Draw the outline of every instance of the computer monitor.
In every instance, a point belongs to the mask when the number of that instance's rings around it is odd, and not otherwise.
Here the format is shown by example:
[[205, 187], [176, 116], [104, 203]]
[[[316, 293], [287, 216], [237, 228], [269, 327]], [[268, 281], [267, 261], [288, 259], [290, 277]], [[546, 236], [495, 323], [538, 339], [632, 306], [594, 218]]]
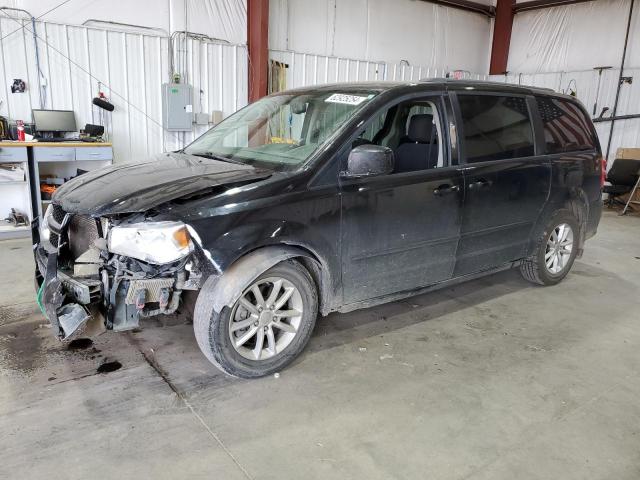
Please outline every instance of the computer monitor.
[[32, 113], [36, 131], [39, 132], [73, 132], [77, 131], [74, 112], [70, 110], [49, 110], [33, 109]]

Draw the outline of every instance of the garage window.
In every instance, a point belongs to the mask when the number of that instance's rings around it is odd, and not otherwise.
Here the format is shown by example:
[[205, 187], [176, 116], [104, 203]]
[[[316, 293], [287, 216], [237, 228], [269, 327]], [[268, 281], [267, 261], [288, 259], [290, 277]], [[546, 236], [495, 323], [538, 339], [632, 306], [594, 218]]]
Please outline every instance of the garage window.
[[495, 160], [525, 157], [534, 155], [534, 144], [532, 126], [525, 97], [490, 95], [459, 95], [458, 97], [462, 120], [463, 147], [467, 163], [471, 163]]
[[590, 132], [589, 121], [579, 107], [572, 102], [555, 98], [545, 97], [537, 97], [538, 110], [543, 123], [546, 148], [545, 153], [550, 154], [595, 149], [595, 140]]

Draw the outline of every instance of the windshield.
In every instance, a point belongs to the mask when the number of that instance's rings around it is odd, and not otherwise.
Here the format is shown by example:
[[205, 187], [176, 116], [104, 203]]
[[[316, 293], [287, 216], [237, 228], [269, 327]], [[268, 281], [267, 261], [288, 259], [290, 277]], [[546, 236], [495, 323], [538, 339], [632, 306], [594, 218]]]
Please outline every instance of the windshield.
[[323, 91], [315, 93], [286, 93], [264, 98], [252, 104], [226, 119], [185, 148], [186, 153], [264, 167], [276, 170], [293, 170], [303, 165], [320, 146], [361, 108], [377, 94], [372, 91], [341, 91], [337, 89], [332, 91]]

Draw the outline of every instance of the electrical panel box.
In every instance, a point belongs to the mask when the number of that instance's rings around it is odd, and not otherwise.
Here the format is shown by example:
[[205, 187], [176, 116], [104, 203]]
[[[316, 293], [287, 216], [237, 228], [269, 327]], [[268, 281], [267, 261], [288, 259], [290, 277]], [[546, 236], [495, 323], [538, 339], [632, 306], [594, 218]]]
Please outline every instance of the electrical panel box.
[[165, 84], [162, 85], [162, 103], [163, 127], [168, 131], [192, 131], [193, 127], [193, 90], [191, 85], [185, 84]]

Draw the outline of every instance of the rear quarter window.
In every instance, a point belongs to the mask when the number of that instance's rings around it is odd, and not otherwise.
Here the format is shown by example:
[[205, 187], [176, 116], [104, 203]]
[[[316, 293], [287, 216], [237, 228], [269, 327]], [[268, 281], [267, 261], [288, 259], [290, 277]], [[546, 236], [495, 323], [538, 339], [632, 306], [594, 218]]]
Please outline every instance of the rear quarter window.
[[597, 149], [590, 120], [579, 106], [572, 101], [549, 97], [536, 97], [538, 108], [544, 129], [545, 153], [550, 154]]

